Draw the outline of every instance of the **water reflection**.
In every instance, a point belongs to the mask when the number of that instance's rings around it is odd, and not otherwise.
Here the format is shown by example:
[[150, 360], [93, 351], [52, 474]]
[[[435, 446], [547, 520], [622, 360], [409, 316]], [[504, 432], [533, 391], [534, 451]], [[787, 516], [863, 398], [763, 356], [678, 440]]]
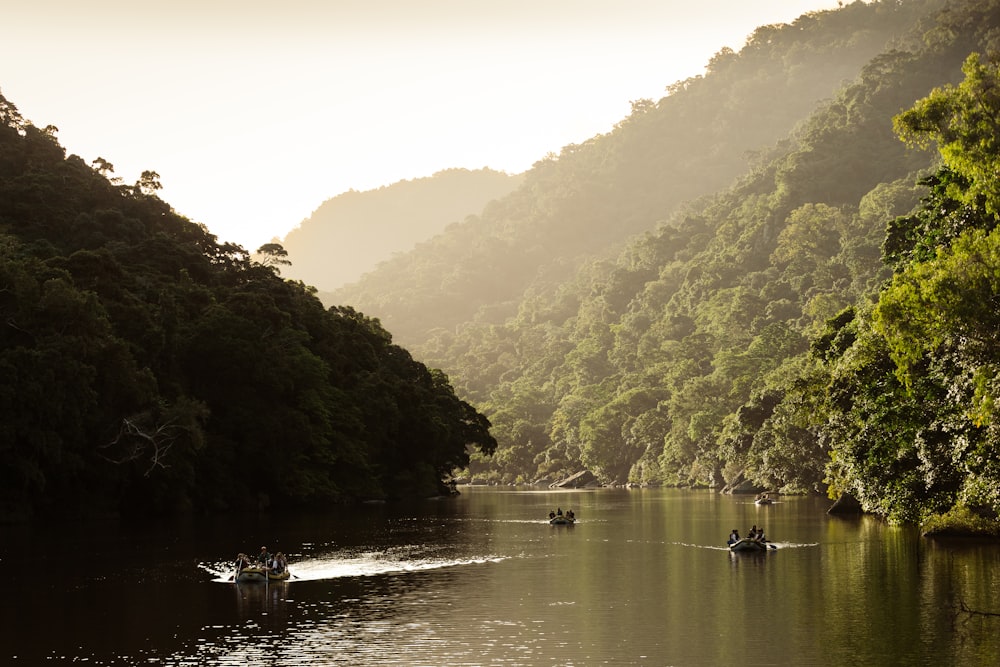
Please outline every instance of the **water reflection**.
[[226, 635], [210, 642], [200, 642], [168, 658], [166, 662], [189, 660], [193, 650], [200, 664], [362, 664], [438, 664], [431, 654], [439, 649], [440, 627], [452, 632], [454, 619], [440, 613], [451, 606], [451, 575], [444, 570], [434, 573], [428, 569], [416, 569], [403, 573], [307, 580], [300, 583], [283, 582], [277, 586], [229, 584], [235, 594], [241, 623], [224, 629]]
[[289, 586], [288, 580], [266, 583], [248, 583], [230, 584], [235, 596], [238, 616], [241, 621], [250, 620], [256, 620], [273, 615], [276, 621], [283, 623], [287, 621], [288, 617], [287, 611]]
[[[1000, 594], [1000, 550], [995, 545], [930, 543], [914, 532], [865, 518], [831, 519], [818, 499], [786, 498], [766, 509], [718, 494], [669, 490], [606, 490], [582, 493], [520, 493], [472, 489], [457, 501], [402, 508], [378, 506], [336, 516], [256, 516], [242, 520], [141, 527], [137, 534], [119, 528], [85, 538], [96, 565], [84, 568], [41, 567], [44, 576], [11, 580], [0, 600], [0, 623], [5, 629], [4, 664], [61, 663], [191, 665], [698, 665], [989, 664], [1000, 651], [1000, 619], [963, 612], [961, 608], [995, 611]], [[237, 585], [231, 582], [233, 554], [244, 544], [265, 544], [290, 554], [291, 581]], [[731, 554], [723, 541], [731, 527], [765, 523], [777, 551]], [[575, 507], [582, 520], [571, 530], [549, 525], [543, 517], [556, 505]], [[82, 544], [55, 532], [43, 538], [56, 553], [82, 553]]]
[[768, 561], [774, 558], [772, 554], [765, 551], [730, 552], [730, 562], [733, 568], [746, 567], [761, 567], [766, 566]]

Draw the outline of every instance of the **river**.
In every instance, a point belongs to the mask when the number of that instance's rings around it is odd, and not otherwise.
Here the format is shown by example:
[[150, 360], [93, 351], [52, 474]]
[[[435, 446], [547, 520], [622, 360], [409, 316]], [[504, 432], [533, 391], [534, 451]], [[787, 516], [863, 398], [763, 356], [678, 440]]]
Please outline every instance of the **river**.
[[[261, 514], [132, 523], [115, 521], [3, 527], [0, 562], [7, 576], [0, 605], [0, 664], [45, 665], [425, 665], [579, 666], [600, 665], [995, 665], [1000, 654], [1000, 617], [962, 610], [1000, 613], [1000, 545], [977, 542], [938, 542], [922, 539], [913, 527], [891, 527], [869, 517], [836, 518], [826, 515], [827, 500], [784, 496], [771, 506], [755, 506], [751, 498], [671, 489], [559, 491], [523, 491], [464, 486], [459, 498], [344, 508], [320, 515]], [[271, 585], [231, 583], [232, 557], [239, 551], [254, 553], [263, 545], [289, 555], [292, 580]], [[723, 543], [733, 527], [745, 534], [752, 524], [762, 525], [777, 548], [761, 554], [731, 554]], [[576, 526], [549, 526], [545, 515], [557, 506], [577, 512]]]

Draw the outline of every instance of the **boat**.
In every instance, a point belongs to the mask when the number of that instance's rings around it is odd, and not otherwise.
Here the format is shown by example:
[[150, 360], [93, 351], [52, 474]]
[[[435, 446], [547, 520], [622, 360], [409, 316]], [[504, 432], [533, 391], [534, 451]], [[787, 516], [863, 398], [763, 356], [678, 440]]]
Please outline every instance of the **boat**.
[[737, 541], [729, 543], [729, 548], [731, 552], [767, 552], [768, 548], [775, 549], [777, 548], [765, 542], [747, 538], [743, 538]]
[[267, 553], [266, 547], [261, 547], [262, 554], [258, 559], [254, 560], [244, 553], [238, 554], [236, 561], [236, 572], [231, 579], [238, 583], [280, 581], [287, 580], [291, 576], [287, 566], [287, 558], [280, 552], [273, 557]]
[[774, 500], [766, 493], [759, 495], [755, 500], [755, 505], [769, 505], [774, 503]]
[[262, 582], [283, 581], [290, 578], [290, 573], [287, 569], [279, 573], [275, 573], [267, 568], [258, 566], [249, 566], [241, 569], [237, 572], [235, 579], [237, 583]]
[[552, 525], [575, 525], [575, 518], [570, 517], [563, 515], [558, 515], [549, 519], [549, 523]]

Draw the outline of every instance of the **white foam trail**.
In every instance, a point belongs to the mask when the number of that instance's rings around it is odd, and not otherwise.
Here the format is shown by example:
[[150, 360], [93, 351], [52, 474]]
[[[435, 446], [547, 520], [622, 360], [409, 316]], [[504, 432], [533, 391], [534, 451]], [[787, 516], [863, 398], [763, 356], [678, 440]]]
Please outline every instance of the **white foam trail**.
[[[357, 557], [329, 558], [310, 559], [289, 564], [289, 570], [292, 575], [292, 580], [319, 580], [352, 577], [362, 577], [423, 571], [500, 562], [510, 557], [488, 556], [460, 559], [387, 559], [376, 553]], [[213, 576], [213, 582], [232, 582], [233, 568], [223, 563], [200, 563], [199, 567]]]
[[380, 558], [376, 555], [355, 558], [315, 559], [292, 565], [288, 569], [301, 579], [308, 580], [330, 579], [348, 577], [361, 577], [432, 570], [447, 568], [500, 562], [507, 559], [503, 557], [487, 557], [460, 559], [423, 559], [389, 560]]

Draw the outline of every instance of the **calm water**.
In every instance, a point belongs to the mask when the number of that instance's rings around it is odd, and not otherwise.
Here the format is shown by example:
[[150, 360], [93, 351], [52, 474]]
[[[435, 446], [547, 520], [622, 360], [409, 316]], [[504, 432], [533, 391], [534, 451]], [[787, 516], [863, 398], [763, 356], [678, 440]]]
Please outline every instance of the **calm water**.
[[[255, 516], [124, 526], [117, 523], [49, 528], [3, 527], [0, 562], [7, 574], [0, 606], [0, 664], [199, 665], [726, 665], [993, 665], [1000, 654], [1000, 617], [963, 614], [960, 606], [1000, 613], [1000, 546], [932, 543], [910, 529], [889, 527], [868, 518], [828, 518], [821, 498], [783, 498], [773, 506], [756, 507], [749, 498], [677, 490], [511, 491], [470, 488], [458, 499], [344, 509], [336, 516]], [[231, 557], [238, 551], [256, 552], [262, 544], [289, 553], [294, 580], [274, 585], [229, 583]], [[763, 525], [779, 548], [766, 554], [731, 554], [721, 546], [732, 527], [745, 534], [752, 524]], [[544, 517], [555, 506], [577, 510], [576, 527], [549, 527]]]

